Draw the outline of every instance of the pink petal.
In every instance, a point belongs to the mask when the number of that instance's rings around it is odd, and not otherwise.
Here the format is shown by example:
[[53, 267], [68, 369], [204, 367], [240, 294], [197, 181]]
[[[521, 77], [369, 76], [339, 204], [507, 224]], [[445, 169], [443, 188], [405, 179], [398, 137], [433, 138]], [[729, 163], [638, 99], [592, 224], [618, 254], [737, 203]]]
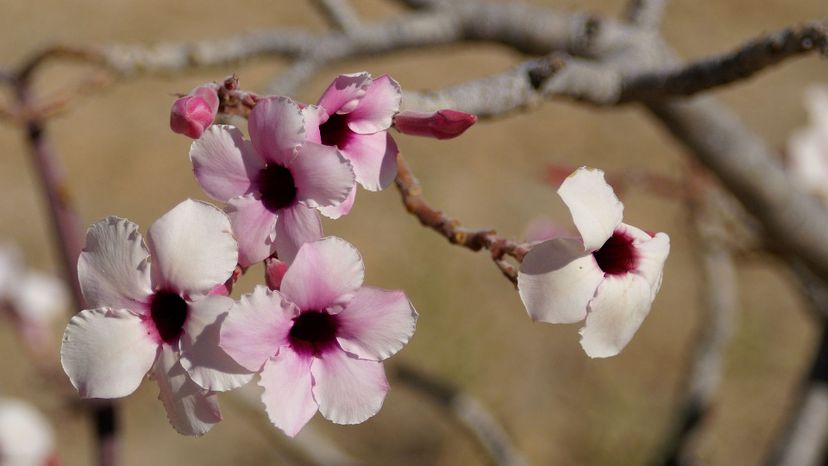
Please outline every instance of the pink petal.
[[266, 208], [263, 203], [252, 194], [231, 199], [225, 208], [238, 242], [239, 252], [238, 264], [245, 268], [255, 263], [262, 261], [275, 252], [276, 248], [274, 241], [276, 231], [277, 215]]
[[318, 408], [312, 394], [311, 357], [303, 357], [294, 352], [291, 347], [282, 347], [278, 355], [268, 360], [261, 373], [261, 378], [259, 385], [264, 388], [262, 399], [271, 422], [289, 436], [293, 438], [313, 416]]
[[399, 84], [387, 75], [375, 79], [355, 109], [349, 114], [348, 127], [353, 131], [360, 134], [370, 134], [389, 129], [394, 115], [399, 111], [402, 94]]
[[289, 264], [276, 258], [271, 257], [265, 260], [265, 281], [268, 288], [272, 290], [280, 290], [282, 279], [288, 268]]
[[156, 221], [148, 230], [148, 241], [153, 260], [152, 275], [154, 288], [173, 290], [189, 296], [206, 295], [217, 285], [225, 282], [232, 275], [238, 260], [238, 245], [233, 235], [228, 217], [220, 210], [209, 204], [189, 199], [182, 202]]
[[295, 259], [283, 278], [281, 290], [282, 294], [302, 310], [323, 310], [335, 304], [346, 304], [361, 286], [364, 278], [364, 267], [362, 259], [355, 247], [338, 237], [328, 237], [317, 241], [305, 244], [299, 251]]
[[418, 315], [403, 291], [393, 291], [367, 287], [358, 289], [353, 298], [337, 316], [338, 324], [337, 339], [342, 349], [363, 359], [384, 360], [398, 352], [409, 340], [413, 334]]
[[73, 316], [66, 328], [61, 349], [61, 363], [72, 384], [83, 398], [116, 398], [125, 396], [133, 392], [139, 385], [155, 361], [159, 345], [148, 335], [141, 318], [123, 309], [96, 309], [83, 311]]
[[372, 191], [382, 190], [390, 184], [395, 178], [397, 169], [396, 158], [399, 152], [396, 144], [392, 137], [385, 131], [366, 135], [353, 134], [343, 145], [342, 152], [351, 163], [357, 180], [365, 189]]
[[86, 245], [78, 260], [78, 277], [84, 297], [89, 307], [108, 307], [138, 311], [144, 307], [141, 303], [145, 302], [151, 293], [149, 254], [136, 225], [128, 220], [116, 217], [109, 217], [92, 225], [87, 232]]
[[252, 379], [252, 372], [241, 366], [219, 347], [219, 343], [221, 326], [234, 302], [231, 298], [220, 296], [209, 296], [190, 304], [188, 316], [183, 328], [184, 332], [181, 338], [181, 365], [188, 372], [191, 379], [203, 388], [212, 391], [226, 391], [242, 386]]
[[153, 378], [157, 381], [160, 390], [159, 397], [166, 410], [168, 420], [175, 430], [184, 435], [203, 435], [222, 419], [216, 395], [200, 387], [191, 380], [179, 361], [179, 353], [168, 345], [162, 345], [162, 350], [153, 369]]
[[611, 237], [614, 230], [621, 222], [623, 214], [623, 206], [605, 180], [603, 171], [596, 169], [581, 167], [572, 174], [562, 183], [557, 192], [569, 209], [576, 227], [583, 238], [583, 244], [584, 250], [591, 252], [598, 249]]
[[389, 387], [381, 362], [357, 359], [340, 350], [328, 351], [320, 358], [313, 361], [311, 369], [315, 384], [313, 394], [319, 406], [319, 410], [326, 419], [338, 424], [355, 424], [363, 422], [377, 413], [381, 407]]
[[302, 245], [308, 242], [316, 241], [322, 237], [321, 223], [318, 213], [314, 210], [299, 203], [293, 206], [282, 210], [275, 226], [276, 230], [275, 245], [279, 258], [285, 262], [291, 263]]
[[557, 238], [539, 244], [532, 248], [522, 261], [518, 276], [518, 288], [521, 299], [531, 318], [536, 321], [552, 323], [570, 323], [582, 320], [587, 315], [587, 306], [605, 276], [590, 252], [585, 253], [579, 240], [567, 238]]
[[251, 143], [243, 139], [243, 135], [239, 129], [229, 125], [214, 125], [207, 129], [201, 138], [193, 142], [190, 149], [190, 158], [193, 164], [193, 170], [199, 184], [207, 194], [218, 201], [225, 202], [234, 197], [243, 195], [251, 191], [254, 182], [260, 170], [264, 169], [264, 161], [254, 150]]
[[329, 86], [321, 96], [317, 105], [321, 107], [330, 115], [337, 113], [343, 114], [351, 112], [355, 108], [366, 93], [367, 89], [372, 85], [372, 80], [370, 74], [366, 72], [361, 73], [347, 74], [339, 75]]
[[306, 140], [305, 124], [302, 111], [296, 103], [287, 97], [273, 97], [259, 100], [250, 115], [248, 126], [249, 133], [255, 150], [264, 157], [266, 161], [286, 165], [292, 158], [297, 147]]
[[279, 347], [288, 344], [288, 336], [293, 323], [292, 319], [298, 314], [298, 310], [278, 292], [269, 290], [262, 286], [257, 286], [253, 293], [243, 295], [230, 311], [222, 324], [220, 332], [220, 347], [237, 362], [250, 371], [259, 371], [267, 359], [277, 354]]
[[332, 219], [337, 219], [349, 213], [352, 209], [354, 204], [357, 191], [356, 187], [353, 188], [346, 199], [341, 204], [334, 206], [322, 207], [318, 209], [321, 214]]
[[585, 352], [592, 358], [602, 358], [617, 355], [630, 341], [649, 312], [651, 303], [651, 288], [644, 277], [634, 274], [613, 276], [609, 275], [601, 283], [595, 296], [590, 303], [586, 324], [581, 330], [581, 344]]
[[342, 203], [354, 187], [354, 173], [350, 163], [336, 148], [308, 142], [301, 147], [297, 156], [289, 166], [297, 191], [297, 199], [310, 207], [334, 206]]

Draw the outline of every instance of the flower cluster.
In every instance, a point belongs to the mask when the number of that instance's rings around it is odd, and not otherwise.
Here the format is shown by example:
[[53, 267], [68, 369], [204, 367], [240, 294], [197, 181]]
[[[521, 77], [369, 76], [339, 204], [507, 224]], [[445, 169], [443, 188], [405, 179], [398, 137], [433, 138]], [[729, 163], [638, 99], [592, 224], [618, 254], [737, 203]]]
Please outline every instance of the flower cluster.
[[[364, 264], [357, 250], [343, 239], [323, 236], [320, 214], [335, 219], [350, 212], [358, 184], [373, 192], [387, 187], [396, 175], [397, 146], [389, 133], [402, 100], [399, 84], [389, 77], [361, 73], [337, 77], [314, 106], [280, 96], [256, 97], [248, 122], [249, 141], [235, 126], [213, 124], [222, 99], [220, 85], [203, 85], [177, 100], [171, 109], [170, 128], [194, 139], [189, 152], [195, 177], [208, 196], [225, 204], [224, 210], [199, 201], [186, 200], [158, 219], [148, 230], [145, 242], [136, 224], [119, 217], [109, 217], [90, 227], [78, 264], [79, 282], [88, 307], [72, 318], [64, 333], [61, 357], [63, 368], [83, 398], [118, 398], [132, 393], [147, 374], [158, 383], [161, 399], [173, 428], [186, 435], [203, 435], [221, 419], [216, 393], [241, 387], [258, 374], [264, 406], [272, 423], [293, 437], [316, 412], [339, 424], [361, 423], [378, 412], [389, 389], [382, 362], [400, 350], [413, 335], [417, 314], [404, 292], [363, 286]], [[459, 135], [476, 120], [473, 116], [448, 110], [430, 114], [403, 115], [404, 125], [413, 134], [444, 138]], [[265, 283], [236, 301], [228, 296], [236, 279], [252, 265], [265, 262]]]

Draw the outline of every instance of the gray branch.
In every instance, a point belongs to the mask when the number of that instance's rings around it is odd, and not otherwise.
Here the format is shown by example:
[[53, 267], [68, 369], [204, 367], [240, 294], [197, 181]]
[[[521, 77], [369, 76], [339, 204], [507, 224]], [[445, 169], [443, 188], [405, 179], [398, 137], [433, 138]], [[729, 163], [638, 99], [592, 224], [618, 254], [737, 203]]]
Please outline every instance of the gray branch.
[[339, 30], [349, 35], [354, 33], [360, 25], [358, 17], [347, 0], [314, 0], [314, 2], [321, 11], [323, 12], [330, 23]]
[[626, 17], [629, 22], [643, 29], [658, 29], [661, 23], [667, 7], [668, 0], [631, 0], [627, 7]]

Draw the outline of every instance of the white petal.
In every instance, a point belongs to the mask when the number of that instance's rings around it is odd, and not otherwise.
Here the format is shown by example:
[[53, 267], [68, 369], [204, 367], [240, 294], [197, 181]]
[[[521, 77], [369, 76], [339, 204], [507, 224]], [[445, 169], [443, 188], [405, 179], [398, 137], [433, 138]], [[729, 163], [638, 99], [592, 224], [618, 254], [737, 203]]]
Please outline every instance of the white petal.
[[5, 398], [0, 400], [0, 447], [2, 447], [2, 466], [43, 466], [56, 464], [49, 461], [55, 454], [53, 431], [46, 418], [26, 402]]
[[377, 413], [381, 407], [389, 387], [381, 362], [358, 359], [349, 355], [343, 351], [337, 349], [327, 352], [320, 358], [314, 358], [311, 369], [315, 384], [313, 390], [314, 396], [319, 405], [319, 410], [326, 419], [338, 424], [355, 424], [363, 422]]
[[340, 205], [347, 197], [351, 190], [355, 188], [355, 176], [350, 162], [341, 154], [337, 148], [308, 142], [302, 145], [298, 153], [289, 166], [295, 182], [298, 200], [313, 208]]
[[594, 296], [599, 284], [603, 279], [604, 275], [591, 253], [583, 251], [583, 246], [579, 240], [568, 238], [557, 238], [535, 245], [524, 258], [518, 274], [518, 288], [521, 299], [531, 318], [536, 321], [552, 323], [570, 323], [580, 321], [586, 316], [588, 303]]
[[317, 411], [318, 407], [312, 396], [311, 357], [303, 357], [294, 352], [290, 347], [282, 347], [277, 356], [268, 360], [264, 366], [259, 384], [264, 390], [262, 397], [268, 416], [272, 423], [291, 437], [295, 436]]
[[183, 328], [184, 332], [181, 339], [181, 364], [189, 374], [192, 380], [203, 388], [213, 391], [227, 391], [241, 386], [249, 382], [252, 378], [252, 372], [244, 368], [237, 363], [219, 347], [220, 328], [234, 302], [231, 298], [220, 296], [209, 296], [190, 304], [188, 316]]
[[139, 385], [155, 361], [159, 345], [149, 334], [141, 318], [126, 310], [94, 309], [81, 312], [72, 317], [64, 333], [61, 351], [61, 365], [82, 398], [116, 398], [125, 396], [133, 392]]
[[654, 237], [635, 227], [628, 225], [622, 223], [618, 228], [634, 238], [633, 245], [636, 255], [636, 273], [644, 277], [648, 282], [651, 288], [653, 300], [660, 288], [663, 274], [664, 264], [670, 252], [670, 238], [664, 233], [656, 233]]
[[238, 256], [238, 245], [233, 236], [229, 219], [222, 211], [209, 204], [189, 199], [182, 202], [156, 221], [148, 230], [148, 241], [153, 257], [152, 277], [155, 289], [167, 289], [192, 296], [206, 294], [216, 286], [225, 282], [232, 274], [237, 264]]
[[364, 278], [364, 268], [362, 259], [355, 247], [338, 237], [328, 237], [312, 243], [306, 243], [299, 251], [294, 261], [285, 274], [281, 286], [281, 293], [302, 310], [323, 310], [335, 304], [346, 304], [361, 286]]
[[144, 244], [137, 225], [125, 219], [114, 217], [109, 217], [92, 225], [87, 232], [86, 244], [78, 260], [78, 273], [80, 286], [89, 307], [110, 307], [116, 309], [129, 309], [137, 311], [144, 308], [143, 304], [151, 293], [150, 282], [150, 268], [148, 260], [149, 253]]
[[28, 321], [46, 324], [66, 311], [69, 305], [69, 297], [63, 281], [51, 275], [31, 271], [26, 273], [17, 286], [16, 292], [11, 297], [14, 310], [18, 313], [20, 318]]
[[353, 298], [337, 316], [338, 327], [337, 339], [341, 347], [346, 351], [364, 359], [383, 360], [398, 352], [409, 341], [415, 329], [417, 313], [406, 296], [402, 291], [363, 287], [358, 290]]
[[580, 330], [582, 347], [589, 357], [600, 358], [617, 355], [630, 341], [649, 312], [652, 301], [651, 296], [651, 289], [646, 279], [639, 275], [632, 273], [618, 276], [607, 276], [599, 287], [595, 297], [589, 304], [589, 313], [586, 319], [586, 325]]
[[623, 215], [623, 205], [616, 196], [611, 188], [604, 179], [604, 171], [583, 167], [577, 170], [562, 183], [557, 192], [569, 209], [576, 227], [581, 235], [583, 240], [584, 250], [592, 252], [598, 249], [611, 237], [614, 230], [621, 222]]
[[216, 395], [200, 387], [191, 380], [187, 373], [179, 362], [179, 355], [177, 351], [168, 345], [163, 345], [158, 360], [153, 369], [153, 378], [157, 381], [160, 390], [159, 397], [165, 407], [168, 420], [175, 430], [184, 435], [202, 435], [207, 432], [222, 419]]

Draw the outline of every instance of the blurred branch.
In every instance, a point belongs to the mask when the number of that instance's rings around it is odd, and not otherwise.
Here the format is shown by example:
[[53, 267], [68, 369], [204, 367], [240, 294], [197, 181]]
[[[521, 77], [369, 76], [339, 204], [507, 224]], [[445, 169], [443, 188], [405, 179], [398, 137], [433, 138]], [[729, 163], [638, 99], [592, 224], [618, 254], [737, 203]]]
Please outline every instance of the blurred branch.
[[789, 28], [751, 40], [733, 51], [723, 54], [709, 57], [669, 70], [646, 72], [627, 79], [620, 94], [620, 101], [631, 101], [657, 99], [666, 96], [686, 96], [746, 79], [768, 67], [775, 65], [789, 58], [816, 51], [824, 55], [828, 53], [828, 30], [825, 22], [816, 22]]
[[479, 400], [465, 393], [410, 366], [398, 364], [392, 370], [392, 375], [396, 381], [402, 383], [434, 403], [450, 416], [450, 419], [457, 423], [487, 455], [493, 465], [504, 466], [528, 466], [528, 462], [514, 445], [508, 435], [496, 419]]
[[493, 260], [501, 271], [513, 284], [517, 285], [517, 272], [515, 268], [503, 259], [507, 254], [520, 262], [527, 251], [527, 247], [497, 235], [494, 230], [474, 230], [462, 227], [459, 221], [449, 217], [443, 212], [435, 209], [429, 205], [422, 195], [422, 188], [402, 156], [398, 155], [397, 160], [398, 170], [395, 182], [407, 211], [417, 217], [421, 224], [437, 232], [446, 238], [451, 243], [475, 251], [487, 249], [491, 252]]
[[352, 8], [348, 0], [314, 0], [314, 2], [334, 27], [348, 35], [355, 33], [360, 24], [358, 17]]
[[822, 335], [811, 370], [801, 389], [801, 397], [788, 422], [786, 427], [779, 437], [768, 465], [773, 466], [816, 466], [823, 465], [826, 459], [826, 442], [828, 438], [828, 326], [824, 326]]
[[699, 463], [695, 453], [699, 433], [705, 419], [713, 407], [721, 381], [726, 347], [732, 333], [733, 322], [738, 306], [737, 275], [732, 255], [724, 239], [728, 235], [711, 200], [719, 194], [709, 189], [700, 195], [701, 199], [693, 201], [690, 208], [691, 221], [694, 226], [696, 249], [700, 255], [701, 280], [706, 314], [686, 380], [686, 389], [671, 432], [661, 452], [658, 463], [670, 466], [688, 466]]
[[643, 29], [658, 29], [661, 23], [667, 7], [668, 0], [631, 0], [628, 5], [626, 15], [627, 20], [631, 23]]

